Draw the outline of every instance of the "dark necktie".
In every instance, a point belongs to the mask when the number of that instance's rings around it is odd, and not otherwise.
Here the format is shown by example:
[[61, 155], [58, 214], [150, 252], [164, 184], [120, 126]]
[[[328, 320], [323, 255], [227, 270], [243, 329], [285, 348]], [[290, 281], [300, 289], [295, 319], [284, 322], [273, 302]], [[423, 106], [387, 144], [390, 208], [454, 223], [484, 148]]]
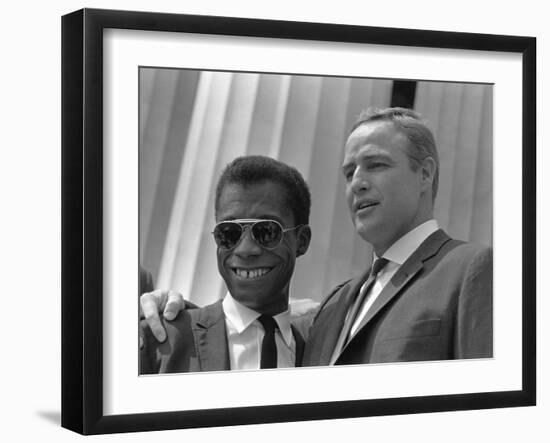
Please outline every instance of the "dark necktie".
[[277, 324], [271, 316], [262, 315], [257, 319], [262, 325], [265, 331], [262, 343], [260, 368], [277, 368], [277, 350], [275, 340], [275, 331], [277, 328]]
[[384, 267], [389, 261], [384, 258], [378, 258], [371, 267], [371, 271], [368, 278], [366, 282], [363, 286], [363, 290], [360, 291], [356, 299], [350, 312], [349, 319], [346, 325], [346, 336], [348, 340], [352, 337], [349, 337], [351, 329], [357, 318], [365, 301], [367, 295], [369, 291], [373, 285], [376, 279], [377, 275]]

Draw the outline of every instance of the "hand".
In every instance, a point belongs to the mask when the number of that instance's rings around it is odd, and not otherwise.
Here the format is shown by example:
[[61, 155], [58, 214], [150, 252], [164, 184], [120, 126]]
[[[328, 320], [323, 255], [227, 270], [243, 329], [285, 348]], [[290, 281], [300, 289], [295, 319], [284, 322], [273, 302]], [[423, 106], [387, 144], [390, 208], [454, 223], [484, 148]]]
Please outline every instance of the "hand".
[[320, 304], [320, 303], [315, 301], [311, 299], [306, 298], [304, 299], [289, 299], [289, 308], [291, 317], [299, 317], [310, 313], [316, 311]]
[[[139, 312], [140, 318], [144, 318], [149, 326], [154, 336], [159, 342], [163, 342], [166, 338], [166, 334], [158, 313], [162, 312], [165, 319], [169, 321], [175, 319], [179, 312], [185, 309], [185, 303], [182, 295], [176, 291], [168, 290], [156, 290], [151, 292], [145, 293], [140, 296], [140, 303]], [[140, 349], [143, 345], [143, 340], [140, 336]]]

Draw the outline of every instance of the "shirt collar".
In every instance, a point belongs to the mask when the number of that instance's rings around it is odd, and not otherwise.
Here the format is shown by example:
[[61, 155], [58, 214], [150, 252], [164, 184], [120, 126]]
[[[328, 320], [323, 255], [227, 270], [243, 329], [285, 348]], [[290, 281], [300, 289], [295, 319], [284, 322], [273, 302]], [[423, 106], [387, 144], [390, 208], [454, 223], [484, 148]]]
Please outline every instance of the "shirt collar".
[[[225, 317], [229, 320], [239, 334], [248, 328], [261, 314], [256, 311], [251, 309], [234, 299], [228, 291], [222, 303], [222, 306]], [[278, 314], [273, 317], [277, 324], [281, 333], [281, 335], [287, 345], [290, 346], [292, 341], [292, 334], [289, 309], [283, 312]]]
[[[407, 233], [395, 242], [382, 256], [391, 262], [392, 262], [402, 265], [430, 235], [439, 229], [438, 223], [434, 218], [423, 223]], [[375, 259], [377, 258], [375, 254]]]

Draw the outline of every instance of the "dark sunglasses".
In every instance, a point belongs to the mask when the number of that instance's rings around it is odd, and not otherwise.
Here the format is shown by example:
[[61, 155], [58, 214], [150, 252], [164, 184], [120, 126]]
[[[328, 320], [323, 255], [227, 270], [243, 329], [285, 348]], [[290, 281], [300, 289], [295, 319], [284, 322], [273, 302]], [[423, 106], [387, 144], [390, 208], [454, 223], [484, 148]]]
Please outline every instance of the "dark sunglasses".
[[284, 233], [298, 228], [305, 225], [299, 225], [289, 228], [283, 228], [281, 224], [275, 220], [253, 219], [237, 219], [239, 220], [224, 221], [217, 224], [212, 232], [216, 243], [221, 249], [229, 250], [237, 246], [241, 239], [246, 229], [249, 229], [253, 238], [257, 244], [266, 249], [273, 249], [280, 245], [282, 241]]

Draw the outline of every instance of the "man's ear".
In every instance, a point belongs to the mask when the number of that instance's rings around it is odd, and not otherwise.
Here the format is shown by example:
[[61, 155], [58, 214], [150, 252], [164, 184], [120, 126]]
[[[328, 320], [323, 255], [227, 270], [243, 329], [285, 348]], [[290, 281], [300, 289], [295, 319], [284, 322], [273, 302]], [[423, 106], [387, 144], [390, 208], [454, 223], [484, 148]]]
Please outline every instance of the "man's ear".
[[306, 225], [299, 228], [297, 234], [297, 249], [296, 256], [298, 257], [306, 253], [309, 247], [311, 239], [311, 230], [309, 225]]
[[434, 180], [437, 167], [435, 160], [430, 155], [422, 160], [421, 169], [421, 178], [426, 190], [432, 188], [433, 180]]

